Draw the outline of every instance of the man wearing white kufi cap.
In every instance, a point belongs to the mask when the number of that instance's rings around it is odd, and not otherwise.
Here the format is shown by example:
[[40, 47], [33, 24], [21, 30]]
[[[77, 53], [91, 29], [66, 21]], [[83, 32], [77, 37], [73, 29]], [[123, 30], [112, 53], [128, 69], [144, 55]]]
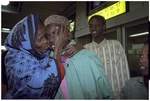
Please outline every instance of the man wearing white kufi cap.
[[[64, 51], [62, 54], [61, 60], [64, 65], [66, 72], [66, 74], [55, 97], [55, 99], [114, 99], [115, 97], [114, 93], [111, 87], [107, 78], [101, 62], [100, 61], [99, 57], [94, 53], [85, 49], [82, 49], [73, 56], [74, 57], [69, 58], [67, 57], [63, 57]], [[66, 44], [64, 47], [64, 48], [68, 46], [69, 45], [75, 44], [76, 43], [72, 40], [71, 39], [71, 35], [69, 31], [69, 20], [65, 17], [58, 15], [51, 15], [44, 21], [45, 27], [46, 25], [47, 34], [50, 35], [50, 44], [52, 49], [55, 50], [55, 44], [57, 44], [57, 40], [62, 40], [67, 38]], [[62, 36], [61, 39], [58, 39], [57, 36]]]

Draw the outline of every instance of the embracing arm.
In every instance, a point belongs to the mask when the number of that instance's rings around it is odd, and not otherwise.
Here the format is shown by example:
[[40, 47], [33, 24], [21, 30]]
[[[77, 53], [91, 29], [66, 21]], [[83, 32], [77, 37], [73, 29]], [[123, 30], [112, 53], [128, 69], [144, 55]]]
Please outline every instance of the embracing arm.
[[78, 44], [77, 43], [72, 45], [67, 46], [64, 50], [65, 52], [64, 57], [66, 57], [70, 58], [81, 50], [86, 48], [82, 47], [84, 46], [80, 44]]

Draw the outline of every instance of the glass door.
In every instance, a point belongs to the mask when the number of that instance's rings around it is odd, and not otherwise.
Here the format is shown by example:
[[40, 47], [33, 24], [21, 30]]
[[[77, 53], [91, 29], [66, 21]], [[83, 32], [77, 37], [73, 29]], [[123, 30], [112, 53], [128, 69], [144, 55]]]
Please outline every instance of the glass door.
[[143, 45], [143, 44], [148, 38], [149, 33], [148, 28], [148, 22], [147, 22], [145, 23], [144, 23], [128, 27], [125, 28], [125, 39], [126, 45], [125, 43], [126, 47], [125, 45], [126, 49], [126, 53], [127, 57], [130, 70], [130, 73], [131, 77], [138, 76], [140, 75], [139, 66], [139, 54]]

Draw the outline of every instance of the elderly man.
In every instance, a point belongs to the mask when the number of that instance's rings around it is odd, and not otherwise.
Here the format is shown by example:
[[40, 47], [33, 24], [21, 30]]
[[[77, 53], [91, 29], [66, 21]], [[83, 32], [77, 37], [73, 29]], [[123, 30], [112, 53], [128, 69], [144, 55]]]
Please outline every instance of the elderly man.
[[[115, 97], [114, 93], [108, 80], [106, 75], [102, 64], [98, 56], [94, 53], [85, 49], [83, 49], [78, 52], [72, 57], [71, 58], [63, 57], [63, 54], [65, 54], [65, 50], [62, 54], [62, 56], [61, 60], [64, 64], [66, 72], [66, 74], [60, 86], [60, 88], [55, 98], [58, 99], [114, 99]], [[74, 44], [76, 43], [72, 40], [71, 39], [71, 35], [69, 31], [69, 21], [66, 17], [59, 15], [52, 15], [48, 17], [47, 17], [45, 21], [44, 22], [45, 25], [47, 30], [47, 34], [49, 34], [51, 46], [52, 49], [55, 50], [55, 45], [58, 43], [57, 40], [62, 40], [57, 38], [59, 37], [57, 36], [63, 36], [65, 35], [68, 40], [67, 40], [65, 45], [63, 48], [63, 49], [67, 47], [69, 45]]]

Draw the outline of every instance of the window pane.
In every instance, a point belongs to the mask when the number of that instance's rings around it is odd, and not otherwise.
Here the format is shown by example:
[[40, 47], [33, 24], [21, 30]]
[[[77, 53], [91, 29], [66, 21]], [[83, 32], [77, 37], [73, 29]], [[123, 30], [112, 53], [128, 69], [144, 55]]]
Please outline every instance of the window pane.
[[[126, 39], [127, 45], [126, 43], [127, 54], [128, 64], [129, 62], [130, 73], [131, 77], [138, 76], [140, 75], [139, 66], [139, 54], [143, 45], [143, 44], [148, 38], [148, 33], [149, 35], [148, 28], [148, 23], [144, 23], [146, 24], [142, 24], [135, 26], [127, 28], [126, 29]], [[138, 36], [132, 36], [130, 35], [135, 35], [135, 34]], [[139, 34], [143, 34], [144, 35], [139, 35]]]

